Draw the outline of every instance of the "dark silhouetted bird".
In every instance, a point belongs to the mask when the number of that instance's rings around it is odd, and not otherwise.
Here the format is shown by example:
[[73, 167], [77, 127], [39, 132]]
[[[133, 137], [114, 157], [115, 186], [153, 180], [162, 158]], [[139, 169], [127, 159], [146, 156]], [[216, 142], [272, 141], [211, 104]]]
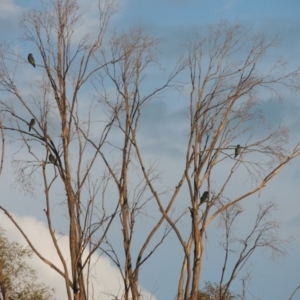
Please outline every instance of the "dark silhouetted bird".
[[49, 159], [50, 163], [54, 163], [52, 164], [57, 165], [56, 162], [56, 158], [51, 154], [49, 154]]
[[235, 149], [235, 158], [240, 154], [241, 150], [241, 145], [240, 147], [239, 143]]
[[31, 119], [30, 123], [29, 124], [29, 133], [35, 124], [35, 119]]
[[208, 198], [208, 191], [205, 191], [202, 195], [200, 199], [200, 203], [199, 206], [205, 202], [207, 202]]
[[35, 68], [35, 61], [33, 55], [30, 53], [28, 56], [28, 62], [34, 66]]

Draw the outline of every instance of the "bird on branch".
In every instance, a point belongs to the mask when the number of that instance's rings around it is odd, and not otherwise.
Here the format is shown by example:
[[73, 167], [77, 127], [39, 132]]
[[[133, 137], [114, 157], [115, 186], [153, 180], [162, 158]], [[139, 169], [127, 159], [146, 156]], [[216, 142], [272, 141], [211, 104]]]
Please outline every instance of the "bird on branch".
[[235, 149], [235, 159], [241, 152], [242, 147], [238, 144], [236, 148]]
[[35, 66], [35, 60], [32, 54], [30, 53], [28, 56], [28, 62], [33, 65], [34, 68]]
[[35, 124], [35, 119], [31, 119], [30, 123], [29, 124], [29, 133]]
[[52, 154], [49, 154], [49, 162], [57, 166], [56, 159]]
[[203, 203], [208, 201], [208, 191], [205, 191], [202, 195], [200, 199], [200, 203], [199, 205], [200, 207], [202, 203], [203, 205]]

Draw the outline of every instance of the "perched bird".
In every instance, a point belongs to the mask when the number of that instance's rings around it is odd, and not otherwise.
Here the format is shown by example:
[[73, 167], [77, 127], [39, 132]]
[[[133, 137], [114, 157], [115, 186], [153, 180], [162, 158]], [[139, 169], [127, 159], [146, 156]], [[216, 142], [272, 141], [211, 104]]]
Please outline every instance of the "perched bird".
[[56, 162], [56, 158], [51, 154], [49, 154], [49, 159], [50, 163], [54, 163], [52, 164], [57, 165]]
[[207, 202], [208, 198], [208, 191], [205, 191], [202, 195], [200, 199], [200, 203], [199, 206], [205, 202]]
[[235, 158], [240, 154], [241, 150], [241, 145], [240, 147], [239, 143], [235, 149]]
[[35, 124], [35, 119], [31, 119], [30, 123], [29, 124], [29, 133]]
[[28, 56], [28, 62], [34, 66], [35, 68], [35, 61], [33, 55], [30, 53]]

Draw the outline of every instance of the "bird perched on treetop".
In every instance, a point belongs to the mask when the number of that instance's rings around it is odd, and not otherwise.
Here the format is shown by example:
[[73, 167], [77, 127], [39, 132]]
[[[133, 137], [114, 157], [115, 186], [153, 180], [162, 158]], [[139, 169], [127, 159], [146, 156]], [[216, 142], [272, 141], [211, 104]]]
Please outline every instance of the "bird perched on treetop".
[[35, 68], [35, 61], [33, 55], [30, 53], [28, 56], [28, 62], [34, 66]]
[[205, 191], [202, 195], [200, 199], [200, 202], [199, 207], [202, 203], [207, 202], [208, 198], [208, 191]]
[[30, 123], [29, 124], [29, 133], [35, 124], [35, 119], [31, 119]]
[[56, 162], [56, 158], [51, 154], [49, 154], [49, 159], [50, 163], [54, 163], [52, 164], [57, 165]]
[[240, 154], [241, 150], [241, 145], [240, 147], [239, 143], [235, 149], [235, 158]]

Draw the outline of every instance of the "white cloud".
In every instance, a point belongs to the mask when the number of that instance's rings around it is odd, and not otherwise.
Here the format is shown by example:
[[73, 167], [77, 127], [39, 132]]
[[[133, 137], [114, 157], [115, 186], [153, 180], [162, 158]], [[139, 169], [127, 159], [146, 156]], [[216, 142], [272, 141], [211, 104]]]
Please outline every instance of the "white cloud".
[[[92, 265], [94, 266], [91, 273], [91, 299], [99, 299], [104, 300], [112, 299], [112, 296], [118, 296], [120, 299], [122, 295], [122, 279], [117, 268], [113, 266], [107, 258], [95, 254], [92, 258]], [[34, 218], [27, 216], [12, 215], [33, 243], [36, 248], [44, 257], [62, 270], [62, 265], [55, 249], [51, 241], [48, 230], [44, 223], [38, 221]], [[63, 278], [54, 270], [44, 263], [35, 255], [30, 262], [30, 264], [38, 273], [40, 281], [56, 289], [55, 297], [58, 299], [66, 299], [66, 294], [65, 287]], [[24, 238], [9, 219], [2, 216], [0, 225], [6, 230], [5, 234], [10, 241], [16, 241], [25, 246], [27, 245]], [[68, 237], [56, 234], [59, 239], [58, 243], [67, 262], [69, 262], [68, 257], [69, 250]], [[155, 299], [148, 291], [142, 290], [143, 299]]]

